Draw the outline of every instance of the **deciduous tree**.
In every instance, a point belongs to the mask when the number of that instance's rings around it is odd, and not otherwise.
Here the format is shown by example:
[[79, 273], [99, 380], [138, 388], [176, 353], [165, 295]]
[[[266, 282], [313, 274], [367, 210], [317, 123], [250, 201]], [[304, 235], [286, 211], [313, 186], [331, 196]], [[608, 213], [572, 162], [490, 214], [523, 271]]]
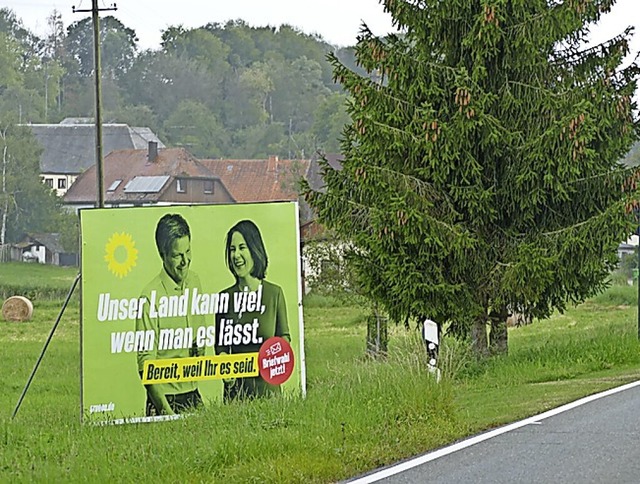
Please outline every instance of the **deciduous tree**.
[[[132, 65], [136, 55], [138, 39], [134, 30], [124, 26], [119, 20], [112, 16], [106, 16], [100, 20], [100, 32], [101, 66], [103, 76], [117, 78], [126, 72]], [[92, 19], [88, 17], [71, 24], [67, 30], [67, 35], [64, 40], [64, 48], [66, 53], [77, 66], [76, 72], [83, 77], [89, 77], [93, 75], [94, 68], [93, 59], [93, 38]]]
[[226, 152], [229, 139], [218, 118], [205, 106], [190, 100], [183, 100], [165, 122], [164, 131], [167, 135], [168, 141], [173, 145], [184, 146], [195, 156], [199, 158], [217, 158]]
[[60, 227], [55, 224], [60, 217], [59, 202], [52, 190], [44, 185], [39, 175], [39, 158], [41, 149], [33, 136], [29, 127], [10, 124], [0, 124], [0, 243], [17, 242], [26, 232], [54, 231]]

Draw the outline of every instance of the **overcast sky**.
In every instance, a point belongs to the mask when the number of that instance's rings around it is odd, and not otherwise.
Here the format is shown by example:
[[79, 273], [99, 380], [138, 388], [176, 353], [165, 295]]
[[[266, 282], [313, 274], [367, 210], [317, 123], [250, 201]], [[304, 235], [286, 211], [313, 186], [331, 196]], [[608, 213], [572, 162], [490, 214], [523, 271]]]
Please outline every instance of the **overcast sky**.
[[[115, 0], [117, 11], [101, 13], [114, 15], [126, 26], [135, 30], [139, 38], [141, 48], [158, 48], [161, 31], [169, 26], [182, 24], [186, 27], [198, 27], [210, 22], [224, 22], [234, 19], [242, 19], [252, 26], [257, 26], [289, 24], [308, 34], [318, 34], [333, 45], [344, 46], [354, 45], [362, 20], [377, 34], [384, 34], [393, 30], [390, 17], [376, 0]], [[61, 12], [65, 26], [90, 15], [89, 13], [72, 13], [72, 6], [81, 9], [91, 9], [91, 0], [0, 0], [0, 7], [10, 7], [23, 21], [24, 25], [36, 34], [43, 35], [47, 32], [46, 18], [55, 9]], [[605, 16], [593, 34], [595, 40], [603, 40], [623, 31], [626, 26], [635, 24], [637, 32], [631, 47], [634, 54], [640, 50], [640, 0], [619, 0], [610, 14]], [[114, 0], [98, 0], [99, 7], [111, 6]]]
[[[340, 46], [353, 45], [362, 19], [374, 32], [383, 34], [392, 30], [390, 16], [384, 13], [382, 6], [375, 0], [115, 0], [117, 7], [116, 12], [104, 12], [100, 15], [113, 15], [126, 26], [134, 29], [139, 37], [141, 48], [158, 48], [162, 30], [169, 26], [182, 24], [186, 27], [198, 27], [210, 22], [224, 23], [228, 20], [241, 19], [254, 26], [289, 24], [308, 34], [318, 33], [329, 43]], [[65, 26], [91, 14], [87, 13], [72, 13], [72, 6], [82, 9], [91, 9], [91, 0], [0, 0], [0, 6], [10, 7], [29, 29], [39, 34], [46, 32], [46, 18], [54, 8], [62, 13]], [[98, 0], [98, 6], [103, 7], [113, 5], [112, 0]]]

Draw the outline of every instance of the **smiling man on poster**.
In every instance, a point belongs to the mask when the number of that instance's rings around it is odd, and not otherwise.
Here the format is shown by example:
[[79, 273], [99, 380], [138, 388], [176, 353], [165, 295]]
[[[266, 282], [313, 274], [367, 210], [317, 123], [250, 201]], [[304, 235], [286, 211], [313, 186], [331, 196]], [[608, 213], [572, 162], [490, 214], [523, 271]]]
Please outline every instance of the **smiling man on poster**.
[[[204, 346], [198, 347], [194, 336], [200, 327], [205, 325], [204, 316], [192, 313], [188, 310], [189, 290], [200, 288], [200, 281], [197, 275], [190, 270], [191, 258], [191, 232], [185, 219], [180, 214], [166, 214], [158, 222], [155, 233], [155, 241], [162, 263], [162, 270], [144, 289], [141, 297], [144, 301], [142, 314], [136, 321], [136, 331], [155, 331], [155, 343], [151, 349], [137, 352], [138, 371], [142, 377], [146, 361], [161, 359], [204, 356]], [[202, 399], [195, 381], [145, 384], [147, 394], [146, 415], [172, 415], [192, 410], [202, 405]], [[171, 301], [178, 304], [167, 304]]]

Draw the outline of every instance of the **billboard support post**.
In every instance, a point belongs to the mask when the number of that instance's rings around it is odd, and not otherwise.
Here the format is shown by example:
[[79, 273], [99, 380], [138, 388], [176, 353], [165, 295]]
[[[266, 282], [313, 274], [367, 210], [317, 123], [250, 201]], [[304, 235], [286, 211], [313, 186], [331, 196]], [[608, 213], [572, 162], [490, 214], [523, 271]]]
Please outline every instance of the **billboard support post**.
[[33, 379], [56, 330], [74, 291], [80, 279], [81, 275], [79, 272], [75, 278], [57, 318], [52, 328], [41, 352], [37, 360], [13, 412], [11, 418], [12, 421], [16, 416]]

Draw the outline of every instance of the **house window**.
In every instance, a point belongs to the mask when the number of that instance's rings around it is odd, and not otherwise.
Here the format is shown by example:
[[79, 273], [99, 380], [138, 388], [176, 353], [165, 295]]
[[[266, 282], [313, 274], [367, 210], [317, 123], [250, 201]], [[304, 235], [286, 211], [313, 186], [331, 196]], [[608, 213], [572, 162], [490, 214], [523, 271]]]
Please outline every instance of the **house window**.
[[52, 188], [53, 188], [53, 178], [45, 178], [45, 183], [47, 187]]
[[58, 179], [58, 189], [66, 189], [67, 185], [66, 184], [66, 179], [62, 178]]
[[176, 189], [178, 193], [186, 193], [186, 184], [185, 180], [181, 179], [177, 178], [179, 179], [176, 179]]
[[207, 194], [212, 194], [214, 190], [214, 184], [213, 180], [204, 180], [204, 193]]

